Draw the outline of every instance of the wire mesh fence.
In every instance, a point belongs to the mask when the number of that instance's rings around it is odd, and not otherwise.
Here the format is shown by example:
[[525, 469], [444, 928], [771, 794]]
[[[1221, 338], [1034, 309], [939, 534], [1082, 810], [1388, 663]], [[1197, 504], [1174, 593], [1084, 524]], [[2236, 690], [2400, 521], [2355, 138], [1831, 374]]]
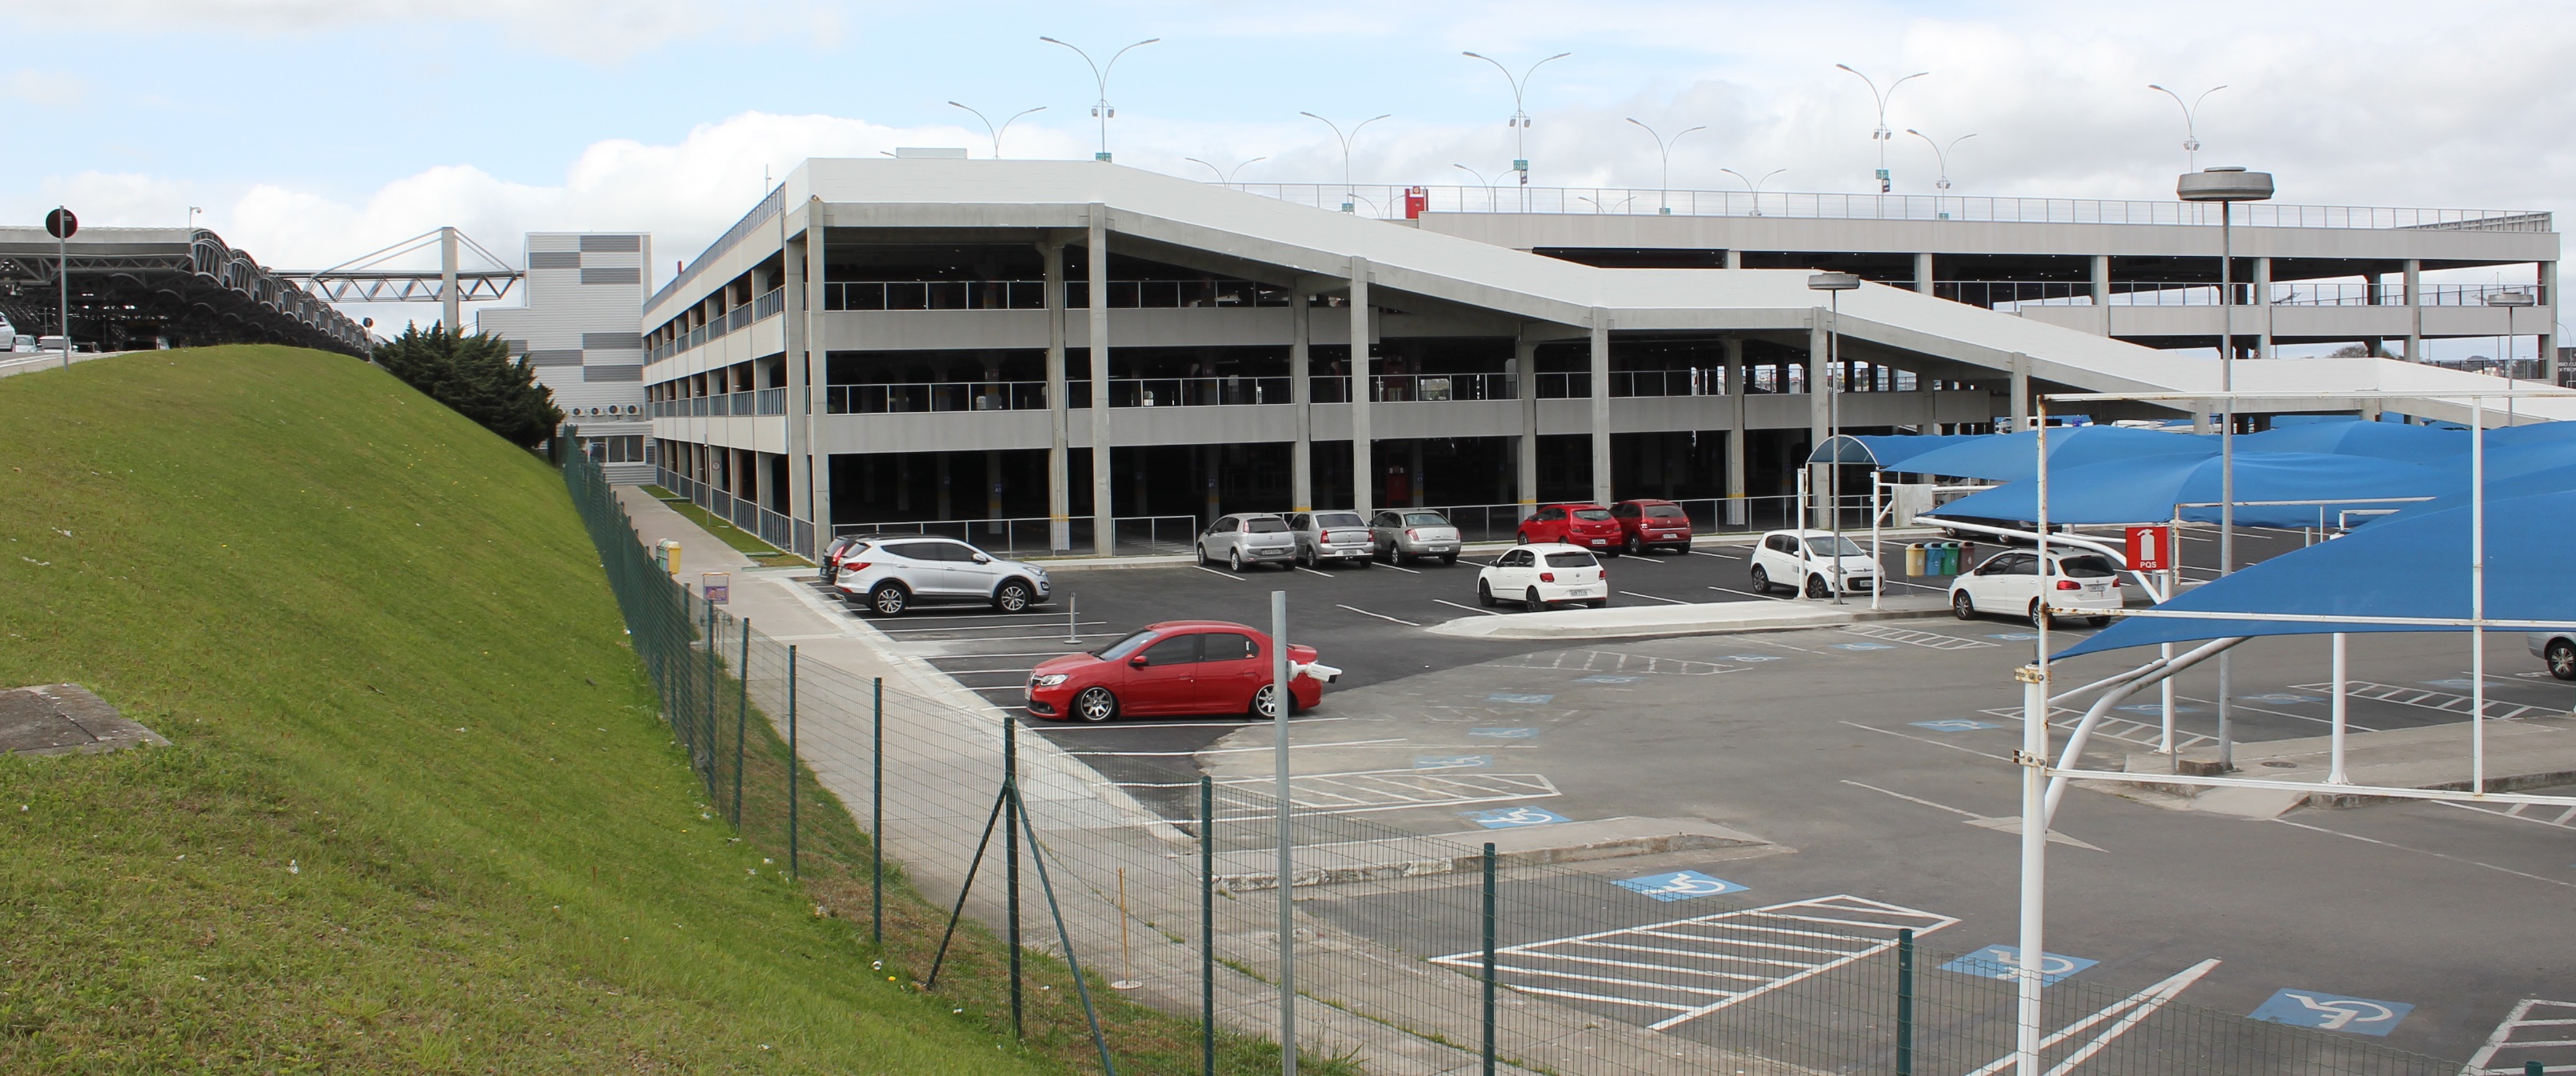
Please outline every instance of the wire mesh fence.
[[[1942, 913], [1844, 893], [1762, 902], [1687, 871], [1637, 880], [1509, 836], [1422, 835], [1379, 821], [1376, 811], [1441, 795], [1513, 809], [1507, 778], [1426, 770], [1295, 775], [1283, 814], [1273, 780], [1204, 776], [1191, 758], [1120, 758], [1115, 782], [1008, 711], [966, 694], [924, 698], [798, 655], [657, 570], [592, 462], [574, 454], [563, 466], [669, 722], [707, 794], [708, 812], [791, 852], [790, 866], [846, 874], [877, 939], [925, 944], [937, 921], [885, 922], [879, 852], [930, 899], [1002, 927], [1030, 949], [1080, 960], [1092, 995], [1129, 997], [1236, 1032], [1279, 1033], [1282, 983], [1293, 976], [1297, 1040], [1313, 1071], [1623, 1074], [1858, 1072], [1982, 1076], [2014, 1070], [2016, 965], [2009, 950], [1979, 949]], [[2458, 1072], [2460, 1066], [2338, 1033], [2257, 1021], [2176, 1000], [2210, 965], [2135, 971], [2107, 986], [2044, 957], [2042, 1072], [2128, 1074], [2304, 1073], [2364, 1076]], [[1218, 1072], [1212, 1045], [1201, 1060], [1128, 1041], [1109, 1023], [1103, 1066]], [[847, 809], [866, 836], [818, 850], [810, 811]], [[1060, 1035], [1089, 1035], [1086, 1010], [1057, 1000], [1028, 1010]], [[1008, 779], [1027, 815], [1016, 850], [1005, 848], [995, 804]]]

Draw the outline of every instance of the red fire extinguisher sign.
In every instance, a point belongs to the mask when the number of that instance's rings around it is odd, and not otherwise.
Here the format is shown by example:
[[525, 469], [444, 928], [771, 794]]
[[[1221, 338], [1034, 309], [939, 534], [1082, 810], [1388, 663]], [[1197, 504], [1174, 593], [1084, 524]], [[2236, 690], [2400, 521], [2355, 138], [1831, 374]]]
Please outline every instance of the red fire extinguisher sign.
[[2170, 526], [2133, 526], [2126, 529], [2126, 550], [2129, 569], [2136, 571], [2153, 571], [2168, 570], [2173, 567], [2173, 534]]

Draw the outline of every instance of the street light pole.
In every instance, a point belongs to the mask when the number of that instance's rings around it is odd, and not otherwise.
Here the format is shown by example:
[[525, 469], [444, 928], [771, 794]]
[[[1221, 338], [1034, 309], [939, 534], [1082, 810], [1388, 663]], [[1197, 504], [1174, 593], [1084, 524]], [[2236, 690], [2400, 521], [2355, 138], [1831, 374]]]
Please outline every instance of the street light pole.
[[1185, 162], [1196, 163], [1209, 168], [1216, 174], [1221, 185], [1231, 185], [1235, 174], [1243, 167], [1267, 159], [1265, 155], [1240, 162], [1229, 169], [1222, 169], [1208, 161], [1193, 157], [1184, 157]]
[[1312, 112], [1300, 111], [1301, 115], [1324, 122], [1332, 129], [1340, 143], [1345, 164], [1345, 176], [1346, 198], [1340, 209], [1347, 214], [1355, 211], [1356, 194], [1353, 188], [1351, 165], [1351, 151], [1353, 142], [1362, 129], [1369, 124], [1388, 117], [1392, 114], [1382, 114], [1360, 122], [1345, 134], [1336, 123]]
[[1936, 218], [1940, 213], [1940, 195], [1945, 194], [1951, 187], [1946, 168], [1946, 155], [1958, 144], [1970, 138], [1977, 137], [1976, 133], [1965, 134], [1951, 140], [1946, 147], [1916, 129], [1908, 128], [1906, 132], [1924, 140], [1936, 155], [1936, 164], [1940, 173], [1935, 185], [1937, 194], [1935, 206]]
[[1477, 180], [1488, 192], [1488, 211], [1494, 211], [1498, 209], [1497, 199], [1491, 182], [1480, 172], [1463, 164], [1453, 164], [1453, 167], [1467, 172]]
[[1889, 193], [1893, 187], [1886, 161], [1887, 144], [1892, 141], [1892, 133], [1886, 123], [1887, 105], [1896, 89], [1905, 82], [1929, 74], [1929, 72], [1919, 72], [1898, 78], [1882, 93], [1872, 79], [1848, 65], [1837, 63], [1836, 67], [1863, 79], [1873, 95], [1877, 110], [1878, 121], [1870, 136], [1879, 143], [1879, 166], [1876, 173], [1880, 194]]
[[1759, 200], [1762, 186], [1767, 184], [1768, 180], [1787, 170], [1786, 168], [1775, 169], [1766, 174], [1757, 181], [1731, 168], [1720, 168], [1721, 172], [1735, 177], [1747, 186], [1753, 200], [1753, 207], [1750, 215], [1757, 217], [1762, 216]]
[[1707, 129], [1704, 125], [1690, 127], [1676, 134], [1668, 141], [1651, 127], [1630, 116], [1626, 121], [1647, 132], [1656, 142], [1661, 160], [1661, 175], [1659, 191], [1659, 215], [1670, 215], [1669, 196], [1669, 156], [1672, 145], [1688, 134]]
[[2186, 137], [2182, 144], [2187, 153], [2187, 171], [2196, 169], [2196, 152], [2201, 147], [2196, 137], [2196, 111], [2202, 101], [2210, 94], [2226, 88], [2224, 83], [2204, 91], [2190, 103], [2185, 104], [2179, 94], [2158, 84], [2149, 84], [2148, 88], [2165, 94], [2173, 99], [2186, 118]]
[[[1824, 386], [1809, 385], [1809, 391], [1825, 391], [1827, 406], [1827, 438], [1823, 446], [1832, 448], [1827, 463], [1826, 505], [1832, 531], [1833, 583], [1833, 604], [1844, 605], [1845, 577], [1842, 548], [1844, 544], [1839, 499], [1840, 446], [1833, 439], [1838, 436], [1839, 365], [1838, 354], [1839, 318], [1839, 295], [1844, 291], [1857, 289], [1862, 282], [1855, 273], [1825, 272], [1811, 275], [1807, 282], [1809, 289], [1827, 292], [1830, 304]], [[1884, 569], [1874, 569], [1873, 586], [1880, 587]]]
[[1019, 118], [1044, 109], [1048, 106], [1038, 106], [1020, 111], [1007, 118], [998, 128], [979, 110], [952, 100], [947, 104], [965, 110], [976, 116], [986, 126], [993, 145], [993, 156], [995, 160], [1001, 159], [1001, 137], [1008, 127]]
[[1108, 100], [1107, 89], [1109, 75], [1117, 61], [1128, 51], [1141, 46], [1159, 42], [1159, 38], [1146, 39], [1126, 46], [1114, 53], [1106, 65], [1095, 63], [1086, 51], [1061, 40], [1041, 35], [1039, 40], [1060, 45], [1074, 51], [1085, 60], [1094, 72], [1098, 96], [1091, 113], [1099, 120], [1100, 148], [1094, 158], [1105, 163], [1112, 160], [1106, 137], [1107, 120], [1114, 117], [1114, 109]]
[[1525, 91], [1531, 77], [1539, 66], [1569, 56], [1570, 52], [1556, 54], [1532, 63], [1517, 79], [1501, 62], [1483, 54], [1466, 50], [1462, 55], [1491, 63], [1507, 78], [1515, 100], [1515, 112], [1506, 124], [1515, 130], [1515, 157], [1512, 168], [1518, 173], [1520, 187], [1526, 188], [1529, 184], [1529, 166], [1525, 146], [1524, 135], [1530, 124], [1530, 118], [1524, 109]]
[[[2177, 180], [2177, 197], [2183, 201], [2219, 203], [2222, 210], [2221, 310], [2222, 427], [2221, 434], [2222, 489], [2219, 575], [2233, 573], [2235, 485], [2233, 466], [2234, 405], [2233, 390], [2234, 349], [2232, 327], [2232, 205], [2237, 202], [2267, 200], [2275, 193], [2271, 174], [2251, 172], [2240, 166], [2216, 166], [2207, 170], [2185, 174]], [[2219, 736], [2219, 763], [2222, 771], [2232, 770], [2232, 664], [2229, 651], [2219, 654], [2217, 717]]]

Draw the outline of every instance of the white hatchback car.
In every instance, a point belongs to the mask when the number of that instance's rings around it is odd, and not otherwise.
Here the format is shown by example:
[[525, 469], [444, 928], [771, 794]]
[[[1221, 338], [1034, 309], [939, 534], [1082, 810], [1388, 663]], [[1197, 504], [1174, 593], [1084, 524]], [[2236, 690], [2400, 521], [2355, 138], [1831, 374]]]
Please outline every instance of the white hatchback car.
[[2048, 558], [2051, 563], [2044, 588], [2037, 551], [2007, 548], [1957, 578], [1950, 592], [1954, 614], [1963, 621], [1988, 612], [2028, 618], [2036, 627], [2044, 616], [2085, 613], [2094, 628], [2108, 625], [2111, 613], [2125, 604], [2119, 581], [2120, 566], [2104, 554], [2085, 550], [2050, 548]]
[[1768, 594], [1775, 585], [1802, 592], [1810, 598], [1831, 598], [1838, 562], [1845, 593], [1870, 593], [1875, 587], [1880, 574], [1878, 563], [1852, 541], [1825, 530], [1781, 531], [1767, 532], [1751, 553], [1750, 577], [1755, 592]]
[[1244, 572], [1250, 565], [1273, 563], [1293, 572], [1298, 555], [1297, 539], [1284, 518], [1276, 514], [1255, 513], [1225, 516], [1217, 520], [1195, 540], [1196, 561], [1202, 567], [1221, 561], [1237, 572]]
[[847, 596], [858, 600], [865, 611], [884, 616], [898, 616], [917, 603], [970, 601], [990, 603], [997, 611], [1019, 613], [1049, 597], [1052, 583], [1044, 568], [995, 557], [964, 542], [946, 538], [881, 535], [856, 541], [843, 551], [832, 585]]
[[1526, 611], [1536, 611], [1554, 602], [1580, 602], [1595, 609], [1608, 605], [1606, 570], [1592, 552], [1570, 545], [1547, 543], [1517, 546], [1500, 554], [1495, 561], [1480, 570], [1477, 593], [1480, 606], [1492, 607], [1503, 601], [1518, 601]]

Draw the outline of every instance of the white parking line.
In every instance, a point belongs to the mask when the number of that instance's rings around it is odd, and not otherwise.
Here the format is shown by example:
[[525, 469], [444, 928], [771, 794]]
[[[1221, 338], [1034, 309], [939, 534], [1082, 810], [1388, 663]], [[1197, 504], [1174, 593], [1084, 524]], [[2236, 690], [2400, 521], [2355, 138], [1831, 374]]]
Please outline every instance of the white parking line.
[[2576, 884], [2495, 865], [2462, 858], [2439, 852], [2414, 848], [2392, 842], [2275, 817], [2271, 821], [2296, 828], [2338, 836], [2384, 847], [2421, 854], [2536, 881], [2572, 888], [2576, 888]]
[[1691, 550], [1691, 555], [1696, 555], [1712, 557], [1723, 559], [1740, 560], [1745, 559], [1740, 556], [1696, 550]]
[[1657, 566], [1662, 566], [1662, 563], [1654, 559], [1651, 553], [1642, 553], [1631, 556], [1624, 555], [1619, 558], [1621, 564], [1643, 564]]
[[1326, 578], [1339, 578], [1329, 573], [1323, 572], [1301, 566], [1296, 566], [1295, 570], [1307, 574], [1314, 575]]
[[1847, 721], [1841, 723], [1856, 728], [1960, 751], [1995, 760], [2010, 762], [2009, 758], [1937, 740], [1914, 736]]
[[[2466, 1063], [2461, 1076], [2515, 1076], [2526, 1071], [2527, 1064], [2538, 1062], [2545, 1073], [2576, 1072], [2576, 1003], [2527, 998], [2517, 1004], [2491, 1034], [2488, 1040]], [[2499, 1051], [2511, 1051], [2513, 1056], [2503, 1065], [2494, 1064]], [[2516, 1032], [2528, 1032], [2517, 1042]]]
[[1685, 601], [1652, 595], [1626, 591], [1622, 590], [1617, 592], [1624, 595], [1674, 604], [1693, 604]]
[[[2116, 1002], [2041, 1039], [2040, 1050], [2046, 1050], [2107, 1021], [2110, 1026], [2047, 1070], [2054, 1075], [2073, 1071], [2172, 1000], [2221, 962], [2212, 957]], [[1971, 1072], [1968, 1076], [1995, 1076], [2016, 1064], [2019, 1056], [2009, 1054]]]
[[[1018, 630], [1064, 622], [1060, 620], [1054, 621], [1041, 620], [983, 625], [951, 625], [918, 622], [921, 626], [896, 628], [880, 626], [879, 631], [889, 635], [947, 631]], [[1106, 621], [1095, 620], [1078, 623], [1082, 625], [1106, 625]]]
[[1415, 569], [1406, 568], [1396, 565], [1391, 562], [1386, 562], [1378, 565], [1395, 571], [1418, 575], [1423, 573]]
[[1774, 595], [1758, 594], [1712, 585], [1708, 585], [1707, 589], [1736, 594], [1744, 596], [1762, 598], [1770, 600], [1785, 601], [1793, 600]]
[[1418, 623], [1387, 615], [1368, 611], [1345, 605], [1337, 604], [1335, 607], [1359, 614], [1408, 626], [1421, 627]]
[[1461, 604], [1440, 599], [1432, 599], [1436, 603], [1471, 612], [1494, 616], [1505, 615], [1491, 610], [1466, 606]]
[[1220, 571], [1203, 566], [1195, 566], [1197, 570], [1238, 582], [1245, 581], [1242, 576], [1229, 572]]

